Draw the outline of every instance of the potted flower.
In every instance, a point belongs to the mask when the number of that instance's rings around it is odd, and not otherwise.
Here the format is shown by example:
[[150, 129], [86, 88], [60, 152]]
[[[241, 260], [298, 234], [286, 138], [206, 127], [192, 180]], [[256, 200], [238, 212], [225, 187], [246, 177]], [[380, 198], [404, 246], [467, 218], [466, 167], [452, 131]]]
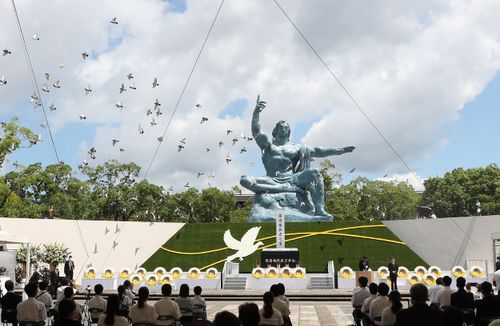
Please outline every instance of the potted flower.
[[54, 263], [60, 264], [65, 262], [66, 257], [68, 257], [71, 253], [68, 248], [65, 247], [64, 244], [55, 242], [50, 244], [43, 244], [43, 257], [42, 261], [50, 265], [51, 270], [54, 270], [56, 266]]

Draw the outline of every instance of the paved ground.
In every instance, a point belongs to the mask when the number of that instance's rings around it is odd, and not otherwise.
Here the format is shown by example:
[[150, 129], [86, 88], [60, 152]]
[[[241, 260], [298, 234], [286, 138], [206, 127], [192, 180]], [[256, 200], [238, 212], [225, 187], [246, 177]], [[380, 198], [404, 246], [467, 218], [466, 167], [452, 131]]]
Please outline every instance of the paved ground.
[[[313, 302], [301, 301], [299, 302], [291, 302], [290, 305], [291, 314], [290, 318], [294, 326], [344, 326], [352, 324], [353, 321], [351, 316], [352, 308], [349, 302]], [[226, 310], [238, 314], [238, 306], [243, 302], [239, 301], [213, 301], [208, 303], [207, 312], [209, 320], [213, 320], [216, 312]], [[262, 305], [261, 301], [254, 301], [260, 307]]]

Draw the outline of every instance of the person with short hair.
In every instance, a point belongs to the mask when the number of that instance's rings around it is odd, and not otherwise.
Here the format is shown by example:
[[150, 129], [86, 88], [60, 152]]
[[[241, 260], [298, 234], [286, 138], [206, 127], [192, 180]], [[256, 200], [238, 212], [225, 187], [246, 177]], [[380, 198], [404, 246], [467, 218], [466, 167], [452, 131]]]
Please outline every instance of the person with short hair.
[[44, 303], [47, 312], [49, 312], [53, 307], [53, 302], [52, 297], [48, 291], [47, 292], [48, 287], [48, 283], [45, 281], [41, 281], [39, 284], [39, 290], [40, 290], [36, 296], [36, 299], [40, 302]]
[[396, 316], [398, 312], [402, 309], [401, 296], [399, 292], [397, 291], [392, 291], [389, 295], [389, 300], [391, 304], [391, 305], [387, 307], [382, 311], [382, 315], [381, 324], [383, 326], [392, 326], [395, 324], [396, 320]]
[[38, 289], [37, 284], [33, 283], [29, 283], [23, 288], [28, 297], [25, 301], [22, 302], [17, 305], [17, 319], [19, 322], [28, 321], [34, 321], [44, 323], [47, 318], [46, 309], [44, 304], [36, 300], [35, 296], [36, 296]]
[[13, 323], [13, 326], [17, 326], [17, 308], [18, 304], [22, 302], [22, 297], [14, 292], [14, 284], [12, 280], [8, 280], [4, 283], [7, 293], [1, 297], [0, 301], [2, 310], [1, 317], [2, 321], [6, 320]]
[[59, 301], [61, 301], [64, 297], [64, 291], [69, 285], [69, 280], [66, 278], [62, 278], [59, 282], [60, 286], [57, 288], [56, 305], [57, 306]]
[[57, 326], [83, 326], [78, 320], [79, 314], [77, 310], [77, 306], [74, 300], [64, 298], [60, 302], [58, 306], [58, 313], [59, 313]]
[[200, 286], [195, 286], [193, 289], [194, 295], [192, 299], [193, 309], [193, 318], [196, 319], [206, 319], [206, 303], [205, 299], [201, 297], [202, 289]]
[[438, 300], [438, 294], [443, 288], [443, 279], [442, 277], [438, 277], [436, 280], [436, 285], [429, 287], [428, 292], [431, 305], [432, 306], [438, 307], [438, 303], [437, 298]]
[[482, 283], [480, 287], [483, 298], [475, 303], [476, 311], [476, 325], [483, 325], [482, 320], [491, 317], [495, 317], [500, 315], [500, 307], [498, 302], [498, 298], [493, 294], [493, 288], [491, 282], [486, 281]]
[[364, 315], [368, 315], [371, 303], [373, 303], [371, 302], [377, 298], [378, 298], [378, 285], [375, 283], [370, 283], [370, 285], [368, 287], [370, 294], [370, 296], [366, 298], [363, 302], [361, 309], [361, 311]]
[[73, 280], [75, 265], [71, 255], [70, 254], [67, 260], [64, 265], [64, 269], [65, 277], [69, 279], [69, 280]]
[[396, 262], [396, 259], [393, 257], [391, 257], [391, 260], [389, 264], [388, 263], [389, 277], [391, 284], [391, 291], [393, 291], [398, 290], [397, 283], [398, 273], [399, 267]]
[[222, 311], [217, 313], [216, 314], [212, 324], [215, 326], [240, 326], [241, 324], [240, 320], [232, 313], [228, 311]]
[[358, 278], [359, 287], [354, 288], [352, 292], [352, 296], [351, 301], [353, 309], [354, 309], [352, 313], [356, 326], [361, 326], [361, 321], [363, 318], [363, 314], [361, 310], [364, 300], [370, 296], [370, 292], [367, 288], [368, 280], [366, 277], [362, 276]]
[[125, 295], [125, 289], [124, 285], [120, 285], [117, 289], [118, 295], [120, 299], [120, 312], [124, 317], [128, 317], [128, 315], [130, 308], [133, 304], [133, 302], [129, 297]]
[[245, 304], [241, 304], [238, 308], [238, 318], [241, 322], [242, 326], [258, 326], [260, 321], [260, 317], [258, 305], [254, 303], [243, 303]]
[[106, 311], [106, 306], [107, 302], [106, 299], [104, 299], [102, 295], [104, 290], [102, 285], [97, 283], [94, 287], [94, 289], [95, 295], [88, 302], [88, 306], [89, 310], [99, 309], [99, 310], [103, 311], [99, 313], [97, 312], [91, 313], [91, 316], [92, 320], [97, 320], [99, 316], [100, 315], [104, 312]]
[[442, 311], [433, 307], [429, 307], [426, 303], [428, 296], [428, 288], [423, 284], [419, 283], [412, 286], [410, 290], [410, 295], [412, 304], [409, 308], [401, 310], [396, 316], [396, 321], [395, 326], [445, 326], [444, 317]]
[[279, 292], [277, 284], [275, 284], [270, 287], [270, 292], [276, 297], [273, 301], [273, 308], [277, 309], [281, 314], [284, 321], [285, 326], [287, 326], [291, 324], [290, 317], [289, 319], [290, 312], [289, 308], [283, 300], [279, 299]]
[[497, 294], [499, 294], [500, 286], [500, 267], [499, 263], [500, 261], [497, 261], [496, 264], [496, 269], [493, 275], [493, 285], [495, 286], [495, 290]]
[[368, 316], [371, 321], [376, 325], [381, 325], [381, 321], [382, 315], [383, 310], [391, 304], [388, 297], [389, 287], [386, 283], [382, 282], [378, 286], [378, 292], [379, 296], [377, 299], [373, 300], [370, 306]]
[[[164, 297], [155, 303], [154, 307], [159, 317], [156, 323], [158, 325], [172, 325], [174, 321], [179, 321], [182, 316], [180, 309], [177, 303], [173, 301], [170, 297], [172, 292], [172, 288], [170, 284], [163, 284], [161, 290]], [[172, 316], [174, 320], [162, 320], [162, 316]]]
[[[69, 286], [67, 286], [64, 290], [63, 292], [64, 298], [60, 301], [65, 300], [69, 300], [74, 301], [74, 296], [75, 292], [73, 288]], [[77, 319], [81, 319], [81, 309], [80, 305], [76, 305], [76, 311]], [[59, 310], [59, 305], [57, 305], [57, 309]]]
[[123, 282], [123, 286], [125, 290], [125, 295], [131, 299], [132, 301], [135, 300], [135, 294], [133, 291], [133, 284], [129, 281], [131, 280], [126, 280]]
[[129, 316], [133, 323], [148, 323], [155, 324], [157, 320], [158, 315], [154, 307], [148, 304], [147, 302], [149, 295], [149, 291], [147, 287], [140, 287], [138, 294], [138, 302], [130, 308]]
[[112, 294], [108, 296], [106, 304], [106, 310], [104, 313], [99, 315], [97, 324], [100, 326], [128, 326], [128, 320], [120, 314], [120, 306], [121, 298], [116, 294]]
[[267, 325], [280, 326], [284, 324], [284, 320], [281, 314], [278, 310], [273, 307], [273, 300], [280, 300], [275, 298], [273, 293], [269, 291], [269, 292], [264, 293], [263, 298], [263, 307], [259, 310], [260, 318], [260, 323]]
[[461, 277], [456, 279], [456, 285], [458, 289], [456, 292], [451, 294], [450, 303], [451, 305], [460, 309], [472, 309], [474, 305], [474, 301], [473, 294], [468, 292], [465, 290], [466, 282], [465, 278]]
[[278, 283], [277, 286], [278, 294], [278, 298], [286, 303], [286, 304], [289, 309], [290, 304], [289, 303], [289, 299], [285, 296], [286, 288], [285, 290], [285, 285], [282, 283]]
[[447, 276], [443, 276], [443, 283], [444, 287], [438, 292], [437, 299], [438, 306], [439, 308], [443, 308], [445, 306], [449, 306], [451, 302], [451, 294], [454, 293], [453, 288], [452, 290], [450, 286], [452, 281], [451, 277]]
[[191, 322], [193, 319], [193, 304], [191, 299], [189, 296], [189, 286], [186, 284], [182, 284], [179, 289], [179, 294], [177, 298], [176, 299], [176, 303], [178, 304], [182, 314], [181, 321], [182, 324]]

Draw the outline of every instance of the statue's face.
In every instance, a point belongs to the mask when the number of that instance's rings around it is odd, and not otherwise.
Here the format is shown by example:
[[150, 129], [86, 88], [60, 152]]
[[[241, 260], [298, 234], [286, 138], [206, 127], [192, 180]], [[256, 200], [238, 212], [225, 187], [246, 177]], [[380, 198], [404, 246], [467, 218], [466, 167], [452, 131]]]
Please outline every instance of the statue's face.
[[289, 139], [291, 131], [290, 127], [288, 123], [284, 121], [279, 121], [274, 128], [272, 133], [273, 137], [277, 143], [281, 144], [285, 144]]

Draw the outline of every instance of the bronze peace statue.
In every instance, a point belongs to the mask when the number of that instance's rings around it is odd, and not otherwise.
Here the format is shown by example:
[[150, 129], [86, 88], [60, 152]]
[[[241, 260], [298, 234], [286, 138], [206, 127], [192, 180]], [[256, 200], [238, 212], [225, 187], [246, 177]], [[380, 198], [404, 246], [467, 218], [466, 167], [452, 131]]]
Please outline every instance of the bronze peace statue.
[[290, 142], [291, 129], [288, 123], [280, 120], [272, 131], [272, 138], [261, 131], [260, 122], [260, 114], [266, 106], [266, 102], [260, 100], [258, 95], [256, 106], [254, 110], [251, 127], [253, 136], [261, 150], [263, 163], [266, 171], [266, 176], [261, 177], [247, 176], [242, 176], [240, 180], [241, 185], [255, 193], [253, 204], [249, 218], [249, 222], [257, 222], [274, 221], [277, 211], [283, 211], [286, 221], [329, 221], [333, 216], [326, 212], [324, 206], [324, 186], [323, 179], [318, 169], [310, 167], [312, 157], [324, 157], [352, 152], [355, 147], [351, 146], [341, 148], [313, 147], [301, 144], [294, 144]]

